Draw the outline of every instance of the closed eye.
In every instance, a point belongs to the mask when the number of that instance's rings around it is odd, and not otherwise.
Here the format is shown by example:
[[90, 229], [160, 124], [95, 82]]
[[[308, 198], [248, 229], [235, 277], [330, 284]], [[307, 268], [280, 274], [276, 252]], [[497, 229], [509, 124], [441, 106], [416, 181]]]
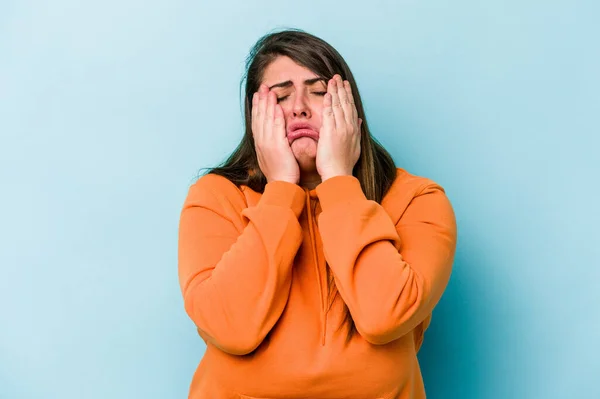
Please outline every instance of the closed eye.
[[[279, 103], [288, 99], [289, 95], [288, 95], [286, 96], [285, 96], [277, 98], [277, 103]], [[328, 92], [324, 91], [318, 91], [320, 92], [315, 92], [311, 93], [319, 96], [323, 96]]]

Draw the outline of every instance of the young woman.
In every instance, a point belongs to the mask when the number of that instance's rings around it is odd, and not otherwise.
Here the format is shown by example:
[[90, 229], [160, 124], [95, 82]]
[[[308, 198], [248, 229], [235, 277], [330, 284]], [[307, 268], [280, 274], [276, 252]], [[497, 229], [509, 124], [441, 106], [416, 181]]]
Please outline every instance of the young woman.
[[433, 311], [449, 280], [455, 251], [457, 232], [453, 209], [442, 187], [432, 181], [396, 167], [390, 155], [371, 136], [357, 88], [351, 72], [341, 55], [325, 41], [297, 29], [267, 34], [256, 43], [248, 59], [245, 83], [245, 134], [236, 150], [222, 166], [212, 169], [191, 186], [182, 209], [179, 234], [179, 277], [186, 311], [208, 346], [190, 385], [189, 398], [225, 399], [244, 398], [393, 399], [426, 398], [417, 355]]

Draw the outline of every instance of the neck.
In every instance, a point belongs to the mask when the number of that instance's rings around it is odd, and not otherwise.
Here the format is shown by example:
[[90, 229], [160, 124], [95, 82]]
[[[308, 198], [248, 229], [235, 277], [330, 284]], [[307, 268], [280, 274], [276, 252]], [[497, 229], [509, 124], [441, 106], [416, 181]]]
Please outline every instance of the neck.
[[321, 178], [319, 174], [315, 171], [312, 173], [301, 173], [300, 181], [299, 185], [310, 190], [314, 189], [317, 185], [321, 183]]

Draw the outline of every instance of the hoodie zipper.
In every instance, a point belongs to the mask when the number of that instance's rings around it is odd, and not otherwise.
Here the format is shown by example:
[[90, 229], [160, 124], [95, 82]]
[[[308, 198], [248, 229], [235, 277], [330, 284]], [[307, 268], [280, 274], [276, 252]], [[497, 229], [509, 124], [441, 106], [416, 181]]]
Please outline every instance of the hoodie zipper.
[[321, 276], [318, 259], [318, 253], [316, 241], [316, 236], [314, 222], [314, 211], [312, 207], [310, 193], [308, 189], [305, 189], [306, 193], [306, 206], [308, 218], [309, 235], [311, 242], [311, 247], [313, 255], [313, 263], [314, 263], [318, 286], [320, 302], [321, 339], [321, 345], [324, 346], [326, 337], [327, 311], [325, 311], [326, 301], [323, 286], [326, 282], [323, 282]]

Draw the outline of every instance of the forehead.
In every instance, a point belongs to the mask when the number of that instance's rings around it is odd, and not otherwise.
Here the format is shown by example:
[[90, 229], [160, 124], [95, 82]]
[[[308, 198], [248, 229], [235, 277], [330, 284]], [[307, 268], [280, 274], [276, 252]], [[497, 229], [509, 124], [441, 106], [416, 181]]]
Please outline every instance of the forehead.
[[318, 77], [318, 75], [306, 68], [298, 64], [288, 57], [284, 56], [279, 56], [267, 66], [264, 72], [262, 83], [269, 85], [267, 86], [290, 80], [294, 83], [299, 84], [305, 80], [306, 80]]

